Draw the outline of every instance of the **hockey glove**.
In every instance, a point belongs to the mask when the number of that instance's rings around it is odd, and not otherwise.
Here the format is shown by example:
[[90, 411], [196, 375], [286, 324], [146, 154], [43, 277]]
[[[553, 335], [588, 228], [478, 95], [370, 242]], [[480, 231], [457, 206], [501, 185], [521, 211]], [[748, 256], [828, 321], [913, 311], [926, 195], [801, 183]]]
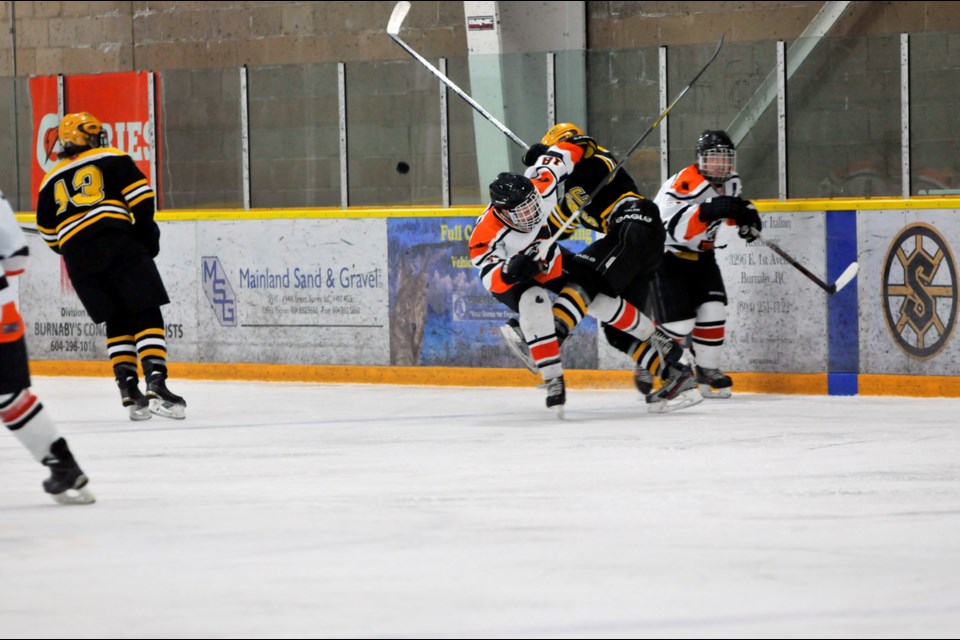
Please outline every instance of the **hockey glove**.
[[742, 211], [734, 219], [738, 227], [738, 235], [749, 242], [752, 242], [762, 229], [762, 222], [755, 206], [749, 201], [745, 201], [746, 205]]
[[574, 136], [568, 139], [567, 142], [577, 145], [583, 149], [583, 155], [581, 160], [587, 159], [593, 156], [597, 152], [598, 146], [597, 142], [591, 137], [584, 135], [580, 135], [578, 136]]
[[510, 258], [504, 265], [501, 270], [501, 278], [507, 284], [514, 284], [531, 279], [542, 271], [540, 265], [534, 257], [525, 253], [520, 253]]
[[549, 146], [541, 143], [536, 143], [530, 147], [523, 156], [522, 159], [523, 164], [528, 167], [533, 166], [542, 155], [544, 155], [549, 148]]
[[151, 258], [155, 258], [159, 253], [160, 248], [159, 244], [160, 236], [160, 230], [156, 222], [148, 226], [135, 227], [135, 232], [138, 240], [146, 249]]
[[699, 217], [703, 222], [708, 223], [723, 219], [728, 219], [737, 220], [737, 216], [746, 208], [747, 203], [740, 198], [732, 196], [718, 196], [708, 200], [700, 205], [699, 212]]

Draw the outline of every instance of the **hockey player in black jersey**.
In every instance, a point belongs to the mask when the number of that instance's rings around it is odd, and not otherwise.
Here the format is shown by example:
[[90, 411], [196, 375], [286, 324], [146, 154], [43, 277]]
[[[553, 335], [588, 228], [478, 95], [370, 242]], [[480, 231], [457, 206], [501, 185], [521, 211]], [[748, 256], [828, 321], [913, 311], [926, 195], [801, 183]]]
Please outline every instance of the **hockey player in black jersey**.
[[32, 392], [23, 322], [9, 280], [23, 272], [28, 252], [25, 238], [6, 199], [0, 193], [0, 420], [40, 463], [49, 468], [51, 475], [43, 483], [44, 490], [58, 502], [65, 504], [89, 504], [96, 500], [87, 487], [88, 479], [77, 463], [66, 441], [60, 434], [41, 402]]
[[[132, 420], [145, 420], [155, 414], [182, 420], [187, 402], [167, 389], [167, 354], [164, 323], [160, 307], [170, 302], [154, 259], [158, 255], [160, 230], [154, 220], [155, 192], [129, 155], [108, 145], [101, 121], [86, 111], [65, 116], [59, 124], [60, 160], [45, 176], [40, 187], [37, 208], [37, 226], [43, 240], [62, 257], [73, 286], [92, 321], [106, 323], [108, 352], [122, 399]], [[142, 367], [146, 384], [146, 395], [139, 389], [138, 362]]]
[[[589, 197], [618, 164], [613, 155], [572, 123], [560, 123], [547, 131], [540, 143], [530, 148], [523, 160], [528, 167], [526, 175], [548, 185], [544, 195], [557, 195], [557, 203], [547, 219], [551, 234], [568, 225], [561, 237], [568, 237], [578, 226], [605, 234], [581, 252], [564, 256], [564, 270], [570, 274], [570, 284], [561, 291], [553, 306], [558, 335], [562, 339], [583, 319], [592, 300], [599, 294], [620, 298], [643, 310], [663, 254], [665, 231], [656, 205], [642, 196], [631, 176], [622, 168], [587, 202]], [[641, 366], [654, 368], [666, 380], [661, 390], [647, 395], [647, 402], [658, 406], [660, 411], [673, 410], [701, 402], [693, 371], [682, 355], [682, 350], [657, 329], [648, 339], [639, 341], [606, 324], [604, 329], [614, 346], [625, 352]]]

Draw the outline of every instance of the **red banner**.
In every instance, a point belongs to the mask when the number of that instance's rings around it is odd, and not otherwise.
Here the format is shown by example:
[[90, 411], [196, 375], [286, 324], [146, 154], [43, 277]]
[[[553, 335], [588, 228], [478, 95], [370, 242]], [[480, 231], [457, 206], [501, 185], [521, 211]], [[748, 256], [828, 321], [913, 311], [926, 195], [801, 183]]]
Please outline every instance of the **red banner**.
[[[151, 161], [159, 169], [159, 158], [152, 158], [150, 146], [151, 140], [159, 140], [160, 117], [158, 100], [156, 111], [156, 133], [150, 121], [149, 112], [149, 72], [121, 72], [103, 74], [70, 76], [64, 77], [64, 114], [87, 111], [102, 121], [109, 137], [110, 145], [128, 153], [147, 177], [151, 178]], [[30, 85], [36, 146], [32, 172], [32, 204], [35, 209], [37, 195], [43, 176], [57, 161], [54, 152], [52, 159], [46, 154], [55, 141], [59, 122], [57, 104], [57, 76], [30, 78]], [[157, 195], [159, 207], [160, 184], [153, 184]], [[157, 170], [157, 181], [161, 173]], [[159, 143], [156, 151], [159, 157]]]

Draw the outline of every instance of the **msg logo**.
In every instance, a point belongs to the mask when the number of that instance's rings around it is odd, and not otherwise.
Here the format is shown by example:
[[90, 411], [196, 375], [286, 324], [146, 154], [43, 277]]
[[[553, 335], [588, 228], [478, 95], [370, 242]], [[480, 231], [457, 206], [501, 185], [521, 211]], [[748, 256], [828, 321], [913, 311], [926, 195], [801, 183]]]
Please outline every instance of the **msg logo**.
[[203, 256], [201, 262], [202, 287], [221, 326], [237, 327], [236, 303], [236, 295], [217, 256]]
[[957, 271], [949, 245], [933, 226], [917, 222], [902, 229], [890, 245], [883, 267], [882, 295], [886, 324], [897, 345], [908, 355], [921, 359], [930, 359], [946, 346], [954, 326], [957, 314]]

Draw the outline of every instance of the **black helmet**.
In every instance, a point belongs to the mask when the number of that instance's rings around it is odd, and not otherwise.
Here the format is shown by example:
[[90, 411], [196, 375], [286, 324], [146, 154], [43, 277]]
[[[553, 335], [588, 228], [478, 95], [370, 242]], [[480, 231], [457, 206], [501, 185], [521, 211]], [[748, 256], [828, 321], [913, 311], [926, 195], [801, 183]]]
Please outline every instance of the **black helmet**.
[[507, 224], [523, 232], [528, 232], [539, 227], [543, 220], [543, 210], [542, 201], [538, 192], [531, 181], [522, 175], [504, 172], [499, 174], [489, 187], [492, 206]]
[[734, 145], [727, 133], [721, 130], [705, 130], [700, 136], [696, 147], [698, 168], [703, 176], [714, 182], [722, 181], [735, 172], [736, 153]]
[[696, 149], [697, 154], [701, 155], [708, 150], [722, 148], [731, 150], [735, 149], [734, 145], [727, 133], [721, 130], [705, 130], [699, 137]]

